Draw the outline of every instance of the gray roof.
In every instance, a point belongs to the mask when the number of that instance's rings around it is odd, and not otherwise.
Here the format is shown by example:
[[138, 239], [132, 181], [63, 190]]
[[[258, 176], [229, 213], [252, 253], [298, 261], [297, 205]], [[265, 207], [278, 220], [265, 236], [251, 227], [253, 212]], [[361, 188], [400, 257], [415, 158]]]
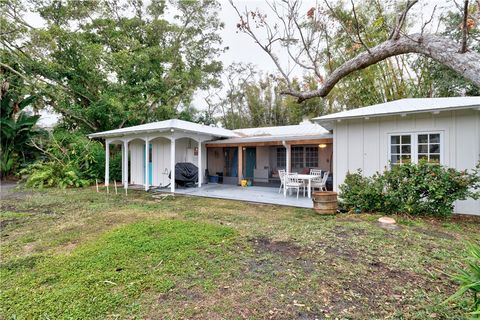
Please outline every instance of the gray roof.
[[401, 99], [379, 104], [340, 112], [315, 118], [313, 120], [328, 127], [333, 120], [350, 119], [358, 118], [386, 116], [400, 114], [416, 113], [442, 111], [475, 107], [480, 107], [480, 97], [448, 97], [444, 98], [413, 98]]
[[144, 124], [135, 126], [112, 130], [91, 134], [87, 136], [91, 138], [101, 137], [103, 138], [124, 136], [131, 134], [145, 133], [166, 132], [172, 130], [177, 130], [187, 132], [199, 133], [216, 137], [228, 138], [237, 136], [237, 134], [227, 129], [203, 125], [177, 119], [172, 119], [163, 121]]

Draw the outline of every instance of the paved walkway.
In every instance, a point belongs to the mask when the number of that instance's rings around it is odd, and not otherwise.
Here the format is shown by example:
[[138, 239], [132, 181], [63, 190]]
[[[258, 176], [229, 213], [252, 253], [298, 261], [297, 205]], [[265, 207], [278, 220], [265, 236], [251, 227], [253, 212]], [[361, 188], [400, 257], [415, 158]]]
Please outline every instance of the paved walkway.
[[225, 199], [236, 200], [260, 203], [272, 204], [308, 208], [312, 208], [313, 206], [312, 200], [306, 197], [303, 197], [303, 193], [301, 192], [298, 200], [295, 195], [288, 195], [284, 198], [283, 193], [278, 194], [278, 188], [253, 186], [249, 187], [243, 187], [231, 185], [219, 184], [208, 184], [203, 186], [200, 188], [192, 187], [183, 189], [177, 188], [175, 193], [180, 194]]

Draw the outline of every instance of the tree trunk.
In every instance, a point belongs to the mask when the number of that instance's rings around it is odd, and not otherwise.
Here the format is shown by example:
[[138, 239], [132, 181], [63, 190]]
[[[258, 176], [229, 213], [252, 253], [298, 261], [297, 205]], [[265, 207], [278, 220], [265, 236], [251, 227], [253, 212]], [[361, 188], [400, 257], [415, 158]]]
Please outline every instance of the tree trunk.
[[325, 97], [341, 79], [355, 71], [360, 70], [393, 56], [410, 53], [417, 53], [429, 57], [438, 62], [450, 68], [467, 79], [471, 80], [475, 85], [480, 86], [480, 53], [469, 51], [461, 53], [459, 49], [461, 45], [445, 37], [429, 34], [421, 35], [420, 33], [402, 36], [395, 40], [388, 40], [374, 47], [370, 48], [369, 52], [364, 52], [341, 65], [327, 77], [320, 88], [316, 90], [303, 92], [292, 90], [286, 90], [281, 93], [297, 97], [300, 102], [314, 97]]

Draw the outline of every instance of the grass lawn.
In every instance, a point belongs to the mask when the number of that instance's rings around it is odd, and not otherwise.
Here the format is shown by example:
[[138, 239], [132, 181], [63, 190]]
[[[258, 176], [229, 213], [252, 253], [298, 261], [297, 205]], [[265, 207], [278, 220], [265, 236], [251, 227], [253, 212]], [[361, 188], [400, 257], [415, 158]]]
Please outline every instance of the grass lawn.
[[128, 196], [96, 193], [94, 189], [75, 190], [17, 191], [4, 194], [0, 203], [1, 246], [0, 285], [0, 319], [133, 319], [176, 319], [180, 318], [215, 319], [323, 319], [327, 318], [350, 319], [462, 319], [466, 311], [463, 305], [439, 304], [457, 289], [448, 276], [465, 256], [466, 241], [480, 242], [479, 219], [457, 217], [449, 220], [397, 218], [399, 229], [387, 230], [376, 224], [379, 215], [358, 215], [318, 216], [311, 210], [201, 198], [181, 197], [159, 200], [144, 192], [131, 192]]

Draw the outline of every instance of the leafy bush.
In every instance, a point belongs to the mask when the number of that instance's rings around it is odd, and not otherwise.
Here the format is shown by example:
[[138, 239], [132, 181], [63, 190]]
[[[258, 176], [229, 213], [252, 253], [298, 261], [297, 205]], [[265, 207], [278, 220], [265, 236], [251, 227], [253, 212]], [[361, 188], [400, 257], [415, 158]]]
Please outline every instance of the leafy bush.
[[469, 249], [469, 258], [467, 262], [467, 267], [465, 270], [459, 269], [458, 273], [451, 278], [460, 284], [459, 290], [446, 301], [457, 299], [464, 295], [468, 292], [472, 293], [473, 297], [471, 308], [473, 317], [479, 319], [480, 317], [480, 245], [476, 245], [472, 244]]
[[47, 187], [78, 187], [87, 186], [103, 175], [104, 169], [104, 162], [105, 152], [103, 146], [100, 142], [90, 140], [82, 134], [72, 133], [61, 130], [50, 134], [49, 140], [40, 139], [32, 144], [44, 153], [45, 159], [37, 161], [20, 171], [20, 175], [25, 176], [25, 185], [28, 187], [34, 187], [38, 188]]
[[455, 201], [470, 198], [478, 199], [480, 186], [479, 166], [470, 173], [449, 168], [436, 164], [421, 162], [417, 164], [406, 164], [395, 166], [381, 174], [377, 174], [371, 177], [363, 177], [361, 171], [347, 174], [344, 184], [340, 186], [340, 191], [343, 205], [350, 210], [369, 212], [400, 213], [405, 213], [413, 215], [428, 215], [447, 216], [452, 214]]

